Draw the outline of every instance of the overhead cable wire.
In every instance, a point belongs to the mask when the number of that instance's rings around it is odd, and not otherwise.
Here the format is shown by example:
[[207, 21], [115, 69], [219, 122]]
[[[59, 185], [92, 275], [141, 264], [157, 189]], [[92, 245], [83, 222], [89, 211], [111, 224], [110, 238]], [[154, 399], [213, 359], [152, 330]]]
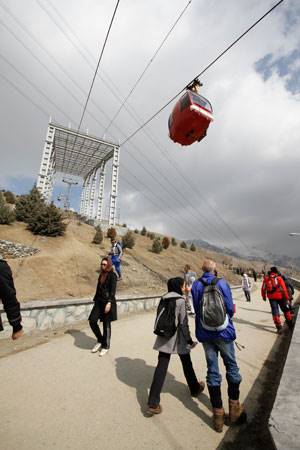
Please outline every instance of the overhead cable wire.
[[197, 78], [198, 78], [202, 75], [226, 53], [244, 37], [248, 33], [260, 22], [272, 12], [276, 8], [285, 0], [280, 0], [262, 16], [258, 19], [245, 31], [236, 39], [212, 61], [197, 75], [188, 83], [187, 83], [185, 87], [175, 95], [163, 106], [140, 126], [140, 127], [128, 136], [120, 145], [123, 145], [130, 140], [142, 129], [147, 125], [156, 117], [168, 106], [181, 94], [185, 91], [190, 84]]
[[112, 118], [110, 122], [105, 129], [104, 132], [105, 133], [108, 131], [112, 124], [115, 120], [134, 91], [153, 62], [161, 49], [175, 28], [178, 23], [179, 22], [190, 5], [192, 1], [193, 0], [189, 0], [188, 2], [164, 38], [152, 56], [142, 72], [137, 79], [129, 92]]

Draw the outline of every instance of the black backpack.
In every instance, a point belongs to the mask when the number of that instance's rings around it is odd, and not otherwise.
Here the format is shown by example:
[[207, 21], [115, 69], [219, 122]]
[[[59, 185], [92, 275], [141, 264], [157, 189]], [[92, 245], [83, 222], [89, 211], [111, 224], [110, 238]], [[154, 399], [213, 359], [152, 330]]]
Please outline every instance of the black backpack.
[[200, 305], [200, 316], [201, 324], [204, 329], [211, 331], [220, 331], [226, 328], [228, 324], [228, 318], [225, 304], [223, 296], [221, 292], [216, 285], [220, 278], [215, 277], [210, 284], [201, 278], [199, 280], [204, 286], [203, 294]]
[[163, 337], [167, 338], [171, 338], [175, 334], [177, 327], [175, 321], [176, 298], [164, 299], [166, 298], [161, 298], [159, 305], [158, 305], [156, 318], [154, 326], [154, 334]]

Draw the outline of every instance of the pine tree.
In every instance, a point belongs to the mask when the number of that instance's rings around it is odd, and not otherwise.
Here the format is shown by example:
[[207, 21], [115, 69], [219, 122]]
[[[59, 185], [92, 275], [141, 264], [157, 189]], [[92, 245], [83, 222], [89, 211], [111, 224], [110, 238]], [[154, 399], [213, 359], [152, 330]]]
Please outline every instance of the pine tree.
[[175, 238], [173, 237], [172, 236], [171, 242], [172, 246], [177, 246], [177, 242]]
[[144, 225], [141, 231], [141, 235], [146, 236], [147, 232], [147, 231], [145, 227]]
[[161, 245], [160, 239], [156, 238], [155, 238], [152, 245], [152, 252], [156, 253], [157, 254], [161, 253], [162, 249], [163, 251], [162, 243]]
[[122, 247], [123, 249], [127, 248], [132, 249], [134, 247], [135, 243], [135, 239], [133, 234], [132, 231], [129, 231], [123, 236], [122, 241]]
[[192, 251], [196, 251], [196, 248], [193, 242], [190, 247], [191, 252]]
[[185, 241], [183, 241], [180, 243], [180, 247], [186, 249], [187, 247], [187, 243], [186, 245]]
[[16, 203], [16, 199], [14, 194], [11, 191], [7, 190], [9, 191], [4, 191], [4, 194], [3, 192], [6, 202], [10, 204], [14, 204]]
[[134, 232], [135, 234], [139, 234], [139, 230], [137, 229], [135, 229]]
[[29, 219], [28, 225], [28, 229], [34, 234], [54, 237], [63, 235], [67, 225], [63, 221], [63, 216], [60, 210], [52, 203], [47, 206], [44, 205], [39, 211]]
[[22, 195], [17, 199], [15, 211], [16, 217], [17, 220], [27, 223], [34, 221], [34, 217], [38, 214], [42, 212], [45, 207], [45, 201], [41, 195], [40, 191], [34, 186], [31, 190], [29, 194], [26, 195]]
[[103, 233], [100, 225], [95, 228], [96, 230], [95, 236], [94, 237], [92, 243], [97, 244], [101, 244], [103, 240]]
[[170, 246], [170, 239], [166, 236], [164, 236], [162, 240], [162, 246], [165, 250], [166, 249]]
[[15, 215], [13, 211], [8, 207], [4, 199], [2, 192], [0, 192], [0, 224], [8, 224], [12, 223], [15, 219]]

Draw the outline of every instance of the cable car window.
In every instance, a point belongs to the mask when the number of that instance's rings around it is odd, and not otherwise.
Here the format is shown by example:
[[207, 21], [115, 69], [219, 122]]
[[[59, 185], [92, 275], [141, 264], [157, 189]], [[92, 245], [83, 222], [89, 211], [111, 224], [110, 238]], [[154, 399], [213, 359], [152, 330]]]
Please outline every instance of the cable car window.
[[192, 92], [191, 91], [192, 100], [193, 102], [206, 109], [212, 112], [212, 107], [209, 101], [205, 98], [199, 95]]
[[190, 98], [188, 93], [186, 93], [180, 100], [180, 109], [181, 111], [185, 109], [186, 107], [190, 106], [191, 102], [190, 103]]

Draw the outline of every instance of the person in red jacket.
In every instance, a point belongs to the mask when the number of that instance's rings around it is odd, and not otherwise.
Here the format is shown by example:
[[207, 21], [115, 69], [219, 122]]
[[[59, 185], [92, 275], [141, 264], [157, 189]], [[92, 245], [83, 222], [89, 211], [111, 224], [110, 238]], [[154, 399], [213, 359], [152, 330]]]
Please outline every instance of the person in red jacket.
[[285, 283], [276, 267], [271, 267], [271, 268], [267, 275], [264, 277], [263, 282], [261, 289], [261, 294], [264, 301], [268, 298], [269, 300], [272, 312], [273, 320], [279, 334], [281, 333], [282, 329], [279, 307], [284, 314], [287, 324], [291, 329], [292, 325], [292, 317], [290, 309], [288, 302], [289, 296]]

